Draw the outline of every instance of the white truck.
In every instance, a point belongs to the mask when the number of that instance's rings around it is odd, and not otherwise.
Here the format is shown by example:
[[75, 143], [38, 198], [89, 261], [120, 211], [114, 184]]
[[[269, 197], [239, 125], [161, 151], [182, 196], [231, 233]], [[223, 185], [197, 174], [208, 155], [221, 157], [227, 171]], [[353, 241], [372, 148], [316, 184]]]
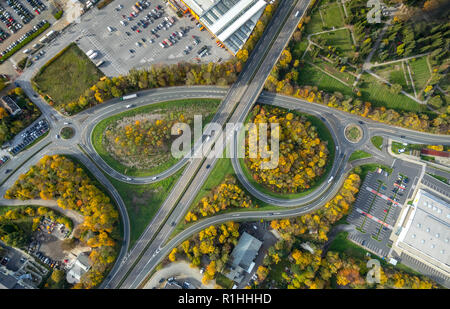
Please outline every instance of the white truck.
[[130, 100], [128, 99], [136, 98], [137, 96], [137, 94], [130, 94], [132, 95], [127, 95], [122, 97], [122, 100]]

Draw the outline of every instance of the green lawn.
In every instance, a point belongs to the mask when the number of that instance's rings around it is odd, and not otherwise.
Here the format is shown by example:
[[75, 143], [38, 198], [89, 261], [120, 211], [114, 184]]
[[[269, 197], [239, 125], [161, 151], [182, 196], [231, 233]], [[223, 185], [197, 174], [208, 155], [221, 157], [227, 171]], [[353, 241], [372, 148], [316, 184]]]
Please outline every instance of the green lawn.
[[[339, 68], [336, 68], [333, 64], [318, 58], [313, 61], [312, 60], [309, 53], [308, 52], [305, 56], [305, 60], [311, 62], [318, 67], [323, 70], [342, 81], [341, 85], [343, 81], [346, 85], [343, 84], [344, 87], [348, 87], [350, 89], [356, 79], [356, 77], [348, 72], [347, 71], [341, 72]], [[313, 68], [319, 71], [321, 71], [316, 68]]]
[[[413, 95], [414, 94], [407, 69], [406, 65], [402, 65], [401, 61], [396, 63], [375, 67], [373, 70], [373, 72], [393, 84], [397, 84], [401, 85], [403, 90]], [[406, 75], [407, 81], [405, 78]], [[407, 82], [408, 79], [409, 85]]]
[[50, 60], [47, 64], [42, 67], [33, 79], [40, 91], [46, 94], [53, 99], [55, 105], [65, 104], [77, 100], [84, 91], [96, 83], [103, 75], [102, 73], [76, 44], [72, 43], [61, 54]]
[[354, 51], [352, 47], [353, 43], [351, 37], [351, 35], [348, 29], [342, 29], [340, 30], [334, 31], [321, 34], [316, 36], [312, 36], [311, 39], [315, 42], [318, 38], [322, 38], [326, 42], [324, 48], [329, 46], [338, 48], [337, 50], [341, 56], [350, 57], [353, 55]]
[[285, 272], [285, 268], [288, 267], [288, 269], [291, 265], [288, 259], [284, 258], [282, 258], [280, 262], [276, 264], [272, 264], [270, 267], [270, 271], [267, 277], [262, 284], [266, 284], [271, 282], [272, 280], [278, 283], [283, 282], [284, 280], [281, 273]]
[[233, 281], [226, 277], [223, 274], [219, 273], [218, 272], [215, 278], [216, 283], [225, 289], [230, 289], [233, 287], [234, 283]]
[[383, 137], [379, 136], [375, 136], [371, 138], [371, 141], [374, 146], [381, 150], [382, 149], [383, 141]]
[[316, 8], [314, 12], [311, 16], [311, 18], [309, 22], [306, 26], [306, 31], [305, 35], [313, 33], [316, 33], [324, 30], [324, 25], [322, 21], [322, 19], [319, 12], [319, 8]]
[[141, 235], [156, 213], [165, 200], [181, 174], [182, 169], [172, 176], [152, 184], [136, 185], [129, 184], [119, 181], [107, 176], [122, 198], [126, 206], [130, 222], [130, 249], [132, 248], [135, 242]]
[[432, 76], [431, 75], [426, 59], [427, 55], [408, 62], [411, 69], [416, 89], [417, 93], [424, 89], [427, 84], [428, 79]]
[[380, 168], [386, 171], [390, 174], [392, 173], [393, 169], [387, 166], [375, 163], [371, 163], [373, 164], [368, 164], [362, 165], [356, 168], [362, 169], [361, 170], [361, 171], [357, 173], [360, 175], [361, 179], [364, 179], [366, 176], [368, 172], [372, 172], [376, 171], [377, 168]]
[[342, 6], [339, 2], [325, 1], [321, 1], [320, 5], [317, 5], [314, 12], [311, 16], [311, 20], [306, 26], [306, 30], [307, 34], [323, 31], [327, 29], [331, 29], [333, 26], [337, 28], [344, 26], [344, 14]]
[[340, 92], [345, 95], [352, 95], [352, 89], [339, 81], [320, 71], [309, 64], [305, 64], [304, 66], [299, 69], [300, 73], [297, 82], [300, 85], [304, 85], [317, 86], [321, 90], [327, 92], [332, 93], [336, 91]]
[[352, 242], [347, 239], [348, 232], [340, 232], [333, 241], [330, 246], [328, 250], [343, 253], [350, 257], [353, 257], [361, 259], [365, 259], [367, 253], [371, 254], [371, 258], [375, 258], [380, 261], [380, 264], [384, 267], [401, 271], [403, 271], [412, 275], [417, 275], [422, 276], [421, 274], [404, 265], [404, 264], [399, 263], [395, 266], [389, 264], [385, 261], [370, 253], [361, 247]]
[[352, 161], [365, 158], [372, 157], [372, 155], [366, 152], [361, 150], [357, 150], [352, 153], [349, 159], [349, 162]]
[[338, 1], [333, 3], [329, 3], [326, 7], [321, 7], [320, 9], [325, 23], [328, 28], [337, 27], [335, 28], [343, 27], [344, 25], [344, 13], [341, 5]]
[[178, 108], [192, 108], [200, 105], [211, 106], [211, 114], [203, 120], [203, 125], [206, 125], [213, 117], [213, 111], [215, 111], [220, 104], [220, 100], [216, 99], [186, 99], [184, 100], [180, 100], [170, 101], [154, 104], [144, 106], [130, 110], [121, 113], [102, 120], [97, 124], [92, 132], [91, 138], [93, 146], [96, 151], [108, 165], [117, 171], [126, 175], [142, 177], [160, 173], [176, 163], [179, 159], [170, 156], [170, 159], [156, 167], [148, 169], [131, 168], [124, 165], [115, 159], [107, 150], [104, 146], [103, 139], [103, 133], [109, 125], [125, 117], [131, 117], [140, 114], [151, 113], [158, 109], [158, 113], [164, 112], [169, 113], [171, 109]]
[[425, 147], [426, 147], [426, 145], [418, 144], [411, 144], [403, 145], [403, 143], [393, 141], [391, 147], [392, 152], [396, 153], [397, 155], [399, 149], [405, 149], [404, 155], [405, 154], [410, 154], [412, 150], [420, 150]]
[[401, 93], [395, 94], [390, 91], [387, 86], [383, 84], [374, 77], [366, 73], [362, 73], [361, 80], [358, 84], [359, 88], [362, 94], [361, 100], [371, 102], [375, 106], [383, 106], [397, 110], [409, 111], [416, 112], [423, 112], [427, 110], [426, 106], [418, 103], [409, 98]]
[[343, 253], [349, 256], [350, 256], [363, 259], [366, 255], [367, 251], [347, 239], [348, 233], [349, 232], [339, 232], [333, 241], [330, 245], [328, 250]]

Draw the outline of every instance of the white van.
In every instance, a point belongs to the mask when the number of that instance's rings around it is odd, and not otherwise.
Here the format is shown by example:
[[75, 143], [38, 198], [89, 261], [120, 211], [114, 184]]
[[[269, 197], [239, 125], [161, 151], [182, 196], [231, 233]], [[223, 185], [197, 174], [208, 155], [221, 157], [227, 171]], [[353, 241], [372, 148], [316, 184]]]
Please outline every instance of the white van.
[[94, 52], [95, 51], [91, 49], [91, 51], [90, 49], [87, 53], [86, 51], [86, 54], [88, 57], [92, 55]]
[[95, 52], [88, 57], [91, 59], [95, 59], [97, 57], [98, 53], [96, 52]]

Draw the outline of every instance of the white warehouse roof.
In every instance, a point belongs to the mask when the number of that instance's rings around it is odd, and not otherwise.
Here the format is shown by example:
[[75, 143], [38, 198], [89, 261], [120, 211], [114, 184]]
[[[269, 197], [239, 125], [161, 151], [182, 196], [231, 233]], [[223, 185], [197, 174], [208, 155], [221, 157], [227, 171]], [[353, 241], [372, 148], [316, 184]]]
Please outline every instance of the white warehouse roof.
[[399, 241], [429, 257], [430, 258], [450, 267], [450, 205], [445, 201], [424, 190], [420, 189], [415, 198], [413, 204], [415, 208], [411, 218], [408, 223], [405, 230], [400, 234]]

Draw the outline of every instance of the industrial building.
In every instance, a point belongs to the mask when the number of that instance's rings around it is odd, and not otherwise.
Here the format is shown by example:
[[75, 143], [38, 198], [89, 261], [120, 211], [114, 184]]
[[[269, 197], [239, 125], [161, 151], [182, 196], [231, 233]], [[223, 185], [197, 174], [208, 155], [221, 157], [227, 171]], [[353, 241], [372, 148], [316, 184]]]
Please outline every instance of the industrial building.
[[397, 224], [397, 233], [398, 237], [393, 245], [393, 249], [402, 261], [414, 261], [409, 265], [413, 267], [418, 266], [420, 272], [423, 268], [428, 275], [437, 281], [444, 284], [450, 280], [450, 204], [435, 193], [422, 187], [417, 192], [412, 203], [402, 215]]
[[184, 12], [189, 12], [212, 34], [224, 45], [224, 47], [234, 55], [240, 50], [248, 39], [262, 14], [267, 4], [266, 0], [169, 0], [169, 3], [175, 8]]

